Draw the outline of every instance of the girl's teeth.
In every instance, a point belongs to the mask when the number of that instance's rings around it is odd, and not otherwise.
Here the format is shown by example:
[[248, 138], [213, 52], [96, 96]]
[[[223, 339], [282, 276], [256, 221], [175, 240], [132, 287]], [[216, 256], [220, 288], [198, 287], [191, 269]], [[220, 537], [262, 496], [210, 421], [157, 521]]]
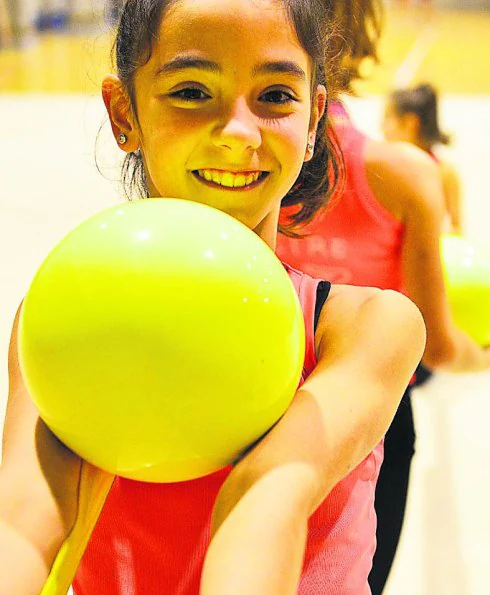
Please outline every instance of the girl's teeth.
[[228, 172], [224, 172], [215, 170], [198, 170], [198, 175], [208, 181], [211, 181], [219, 185], [232, 188], [235, 187], [243, 187], [249, 185], [258, 180], [260, 176], [260, 172], [248, 174]]
[[225, 173], [221, 174], [221, 179], [219, 183], [224, 186], [231, 187], [235, 186], [234, 185], [234, 180], [235, 176], [233, 173], [229, 172], [223, 172]]
[[248, 183], [246, 178], [244, 174], [237, 174], [235, 177], [234, 181], [233, 183], [234, 187], [242, 187], [246, 185]]

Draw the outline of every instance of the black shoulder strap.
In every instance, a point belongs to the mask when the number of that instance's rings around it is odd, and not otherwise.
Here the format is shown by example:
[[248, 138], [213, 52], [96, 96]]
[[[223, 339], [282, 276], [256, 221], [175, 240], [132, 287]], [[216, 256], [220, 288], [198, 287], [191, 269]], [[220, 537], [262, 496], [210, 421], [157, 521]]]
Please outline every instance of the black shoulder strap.
[[327, 299], [331, 288], [331, 283], [327, 281], [320, 281], [317, 287], [316, 296], [315, 310], [314, 315], [314, 330], [316, 331], [319, 319], [323, 306]]

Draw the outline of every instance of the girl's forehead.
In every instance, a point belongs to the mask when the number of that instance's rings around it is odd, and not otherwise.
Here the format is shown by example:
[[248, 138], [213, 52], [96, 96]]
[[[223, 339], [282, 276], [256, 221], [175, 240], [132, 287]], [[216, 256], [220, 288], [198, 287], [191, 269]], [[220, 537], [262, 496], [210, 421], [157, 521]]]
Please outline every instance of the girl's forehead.
[[159, 28], [159, 37], [154, 46], [153, 53], [158, 60], [169, 57], [176, 53], [201, 51], [214, 53], [231, 60], [242, 58], [244, 54], [258, 54], [266, 52], [271, 54], [292, 52], [296, 59], [302, 59], [307, 62], [309, 58], [298, 39], [297, 34], [281, 0], [177, 0], [165, 13]]
[[179, 13], [184, 14], [188, 17], [195, 15], [221, 15], [222, 19], [228, 13], [232, 15], [245, 17], [252, 16], [259, 18], [261, 14], [266, 13], [281, 17], [286, 18], [286, 14], [285, 5], [282, 0], [177, 0], [171, 2], [167, 11], [167, 17], [173, 13]]

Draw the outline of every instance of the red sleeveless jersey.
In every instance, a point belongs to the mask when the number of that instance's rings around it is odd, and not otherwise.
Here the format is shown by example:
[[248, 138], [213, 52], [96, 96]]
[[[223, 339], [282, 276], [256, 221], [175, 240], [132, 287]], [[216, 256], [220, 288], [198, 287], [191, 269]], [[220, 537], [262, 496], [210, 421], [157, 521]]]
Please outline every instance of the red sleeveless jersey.
[[[337, 197], [304, 228], [305, 237], [301, 239], [290, 238], [279, 234], [276, 251], [280, 258], [294, 267], [315, 277], [326, 278], [335, 283], [377, 287], [383, 289], [403, 290], [401, 260], [404, 225], [399, 221], [379, 203], [368, 185], [364, 163], [364, 153], [367, 139], [362, 133], [355, 129], [342, 107], [334, 103], [329, 110], [345, 161], [346, 174], [345, 187], [341, 196]], [[287, 210], [283, 208], [283, 216], [287, 216]]]
[[[156, 484], [116, 478], [82, 559], [73, 586], [75, 595], [198, 595], [202, 567], [209, 542], [211, 513], [217, 495], [231, 468], [226, 468], [205, 477], [178, 483]], [[371, 454], [341, 482], [336, 486], [310, 519], [306, 553], [299, 591], [299, 595], [366, 595], [370, 593], [367, 580], [375, 547], [374, 489], [381, 462], [380, 451]], [[299, 296], [304, 315], [306, 331], [306, 350], [302, 381], [306, 379], [316, 365], [314, 334], [314, 318], [318, 280], [286, 267]]]

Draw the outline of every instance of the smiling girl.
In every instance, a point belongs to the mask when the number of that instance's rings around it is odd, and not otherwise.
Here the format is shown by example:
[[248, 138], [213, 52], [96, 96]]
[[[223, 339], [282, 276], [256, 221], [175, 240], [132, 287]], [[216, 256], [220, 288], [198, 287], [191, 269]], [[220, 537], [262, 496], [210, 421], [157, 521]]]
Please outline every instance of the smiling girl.
[[[367, 580], [375, 545], [374, 489], [380, 462], [373, 450], [385, 433], [424, 347], [425, 329], [419, 312], [408, 299], [395, 292], [343, 286], [332, 286], [286, 267], [303, 307], [307, 341], [302, 383], [285, 415], [261, 441], [233, 466], [190, 482], [149, 484], [116, 477], [73, 583], [76, 595], [168, 594], [239, 595], [335, 594], [368, 595]], [[297, 220], [308, 220], [323, 203], [329, 190], [330, 155], [324, 130], [327, 98], [323, 72], [328, 24], [324, 2], [301, 0], [128, 0], [123, 9], [116, 42], [117, 74], [104, 79], [102, 92], [117, 143], [127, 154], [125, 179], [144, 196], [180, 198], [202, 202], [228, 213], [252, 229], [274, 250], [281, 202], [298, 205]], [[80, 479], [89, 465], [67, 450], [49, 432], [29, 399], [17, 361], [17, 321], [13, 329], [10, 356], [10, 391], [5, 433], [4, 460], [0, 475], [0, 549], [0, 592], [38, 594], [57, 554], [72, 529], [87, 497]]]

